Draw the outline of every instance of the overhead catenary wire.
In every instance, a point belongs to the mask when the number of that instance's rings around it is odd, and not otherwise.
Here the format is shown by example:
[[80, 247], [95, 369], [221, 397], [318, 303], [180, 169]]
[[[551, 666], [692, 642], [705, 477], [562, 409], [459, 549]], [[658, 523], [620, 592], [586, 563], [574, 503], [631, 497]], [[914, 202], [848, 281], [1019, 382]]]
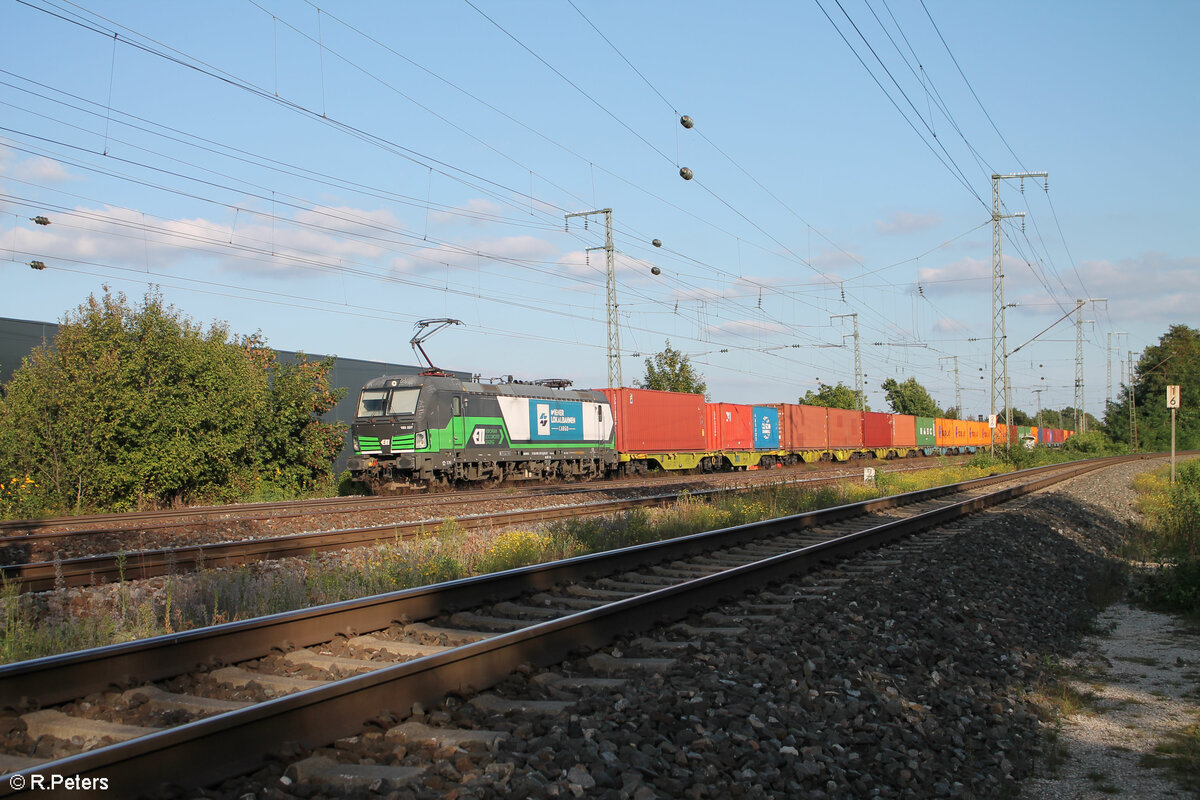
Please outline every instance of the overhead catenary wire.
[[[738, 302], [740, 300], [732, 289], [736, 288], [731, 286], [729, 291], [724, 290], [719, 284], [715, 282], [710, 285], [707, 292], [713, 299], [714, 305], [728, 300], [739, 304], [736, 306], [731, 306], [725, 309], [722, 313], [728, 316], [720, 317], [714, 320], [714, 325], [733, 322], [729, 315], [734, 315], [742, 311], [754, 313], [753, 303], [746, 304], [742, 304]], [[698, 274], [703, 274], [709, 270], [719, 271], [724, 269], [720, 265], [720, 260], [707, 256], [703, 259], [694, 259]], [[786, 298], [786, 302], [797, 300], [801, 302], [806, 302], [810, 299], [808, 297], [788, 296], [788, 290], [774, 285], [769, 281], [758, 281], [756, 282], [765, 287], [767, 291], [779, 294], [781, 298]], [[766, 312], [767, 321], [758, 324], [758, 329], [764, 331], [769, 330], [769, 321], [772, 317], [779, 319], [777, 311], [773, 312], [768, 308]], [[662, 295], [655, 293], [647, 295], [649, 303], [657, 302], [661, 305], [669, 306], [670, 300], [664, 301], [654, 299]], [[530, 200], [530, 204], [521, 203], [520, 205], [527, 214], [532, 206], [533, 196], [533, 192], [529, 190], [528, 194], [521, 193]], [[860, 265], [864, 271], [870, 270], [872, 273], [886, 269], [886, 267], [872, 268], [860, 262]], [[704, 275], [704, 280], [711, 280], [715, 281], [726, 280], [732, 281], [734, 279], [721, 277], [714, 278], [712, 274]], [[670, 287], [676, 290], [683, 288], [678, 282], [666, 284]], [[501, 223], [508, 225], [517, 225], [516, 221], [511, 219], [506, 219]], [[684, 243], [676, 252], [686, 254], [687, 248]], [[275, 187], [268, 187], [266, 182], [258, 182], [265, 188], [269, 188], [271, 192], [275, 191]], [[418, 201], [428, 207], [429, 198], [427, 196], [425, 199]], [[285, 210], [280, 217], [281, 220], [289, 215]], [[861, 275], [854, 278], [859, 281], [858, 285], [863, 283]], [[327, 14], [322, 17], [328, 22], [331, 18]], [[430, 170], [431, 175], [433, 167], [426, 165], [425, 168]], [[750, 243], [757, 247], [762, 247], [762, 244]], [[710, 142], [715, 149], [720, 150], [716, 145]], [[833, 289], [836, 297], [836, 285]], [[142, 231], [149, 230], [143, 226]], [[629, 262], [631, 267], [635, 262]], [[234, 206], [230, 206], [231, 213]], [[602, 168], [597, 170], [598, 175]], [[350, 224], [348, 221], [341, 224]], [[774, 306], [773, 309], [778, 309], [778, 306]], [[551, 216], [547, 212], [546, 217]], [[526, 261], [522, 263], [533, 263]], [[636, 248], [629, 248], [636, 251]], [[575, 11], [579, 11], [578, 6]], [[732, 230], [730, 234], [735, 234]], [[772, 246], [772, 250], [777, 249]], [[820, 301], [823, 305], [825, 301]], [[473, 251], [477, 254], [479, 251]], [[852, 304], [855, 301], [851, 299]], [[495, 177], [490, 175], [487, 177]], [[634, 65], [630, 64], [631, 68]], [[448, 243], [453, 245], [453, 242]], [[753, 280], [748, 282], [753, 283]]]

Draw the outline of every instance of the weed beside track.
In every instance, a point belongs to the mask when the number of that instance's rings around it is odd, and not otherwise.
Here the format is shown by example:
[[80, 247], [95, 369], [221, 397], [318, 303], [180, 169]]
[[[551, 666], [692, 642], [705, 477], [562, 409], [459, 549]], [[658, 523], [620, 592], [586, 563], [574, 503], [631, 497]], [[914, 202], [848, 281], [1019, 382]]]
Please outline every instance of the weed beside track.
[[245, 619], [670, 538], [972, 479], [1000, 471], [994, 467], [948, 467], [918, 472], [877, 472], [874, 484], [852, 482], [816, 488], [777, 485], [707, 500], [682, 492], [676, 502], [666, 507], [554, 522], [533, 530], [467, 531], [450, 519], [418, 538], [334, 553], [227, 568], [208, 568], [194, 573], [21, 595], [15, 582], [0, 587], [0, 663], [7, 663]]

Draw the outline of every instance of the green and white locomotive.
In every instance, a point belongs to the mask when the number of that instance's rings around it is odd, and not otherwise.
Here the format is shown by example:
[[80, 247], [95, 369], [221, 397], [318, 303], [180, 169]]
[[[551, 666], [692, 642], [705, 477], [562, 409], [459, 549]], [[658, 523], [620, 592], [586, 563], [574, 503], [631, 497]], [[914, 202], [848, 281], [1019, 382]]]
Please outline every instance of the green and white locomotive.
[[494, 384], [466, 382], [454, 377], [433, 375], [383, 376], [369, 381], [361, 391], [357, 413], [351, 431], [354, 454], [348, 461], [351, 474], [377, 491], [454, 485], [461, 483], [496, 483], [507, 480], [588, 479], [608, 475], [618, 468], [612, 410], [603, 391], [580, 391], [512, 381]]

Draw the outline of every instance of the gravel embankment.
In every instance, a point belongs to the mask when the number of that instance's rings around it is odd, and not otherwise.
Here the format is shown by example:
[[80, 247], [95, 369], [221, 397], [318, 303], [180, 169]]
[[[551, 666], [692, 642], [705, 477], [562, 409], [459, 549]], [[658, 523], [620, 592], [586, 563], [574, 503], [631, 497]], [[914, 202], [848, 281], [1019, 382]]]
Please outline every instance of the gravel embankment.
[[[420, 785], [388, 793], [395, 798], [494, 797], [687, 798], [1006, 797], [1015, 795], [1040, 756], [1042, 725], [1037, 693], [1045, 688], [1047, 657], [1072, 652], [1096, 609], [1092, 599], [1108, 594], [1115, 572], [1106, 560], [1136, 514], [1129, 484], [1135, 474], [1158, 464], [1144, 461], [1101, 471], [959, 524], [960, 534], [936, 549], [904, 556], [900, 565], [802, 604], [786, 619], [748, 625], [750, 631], [733, 640], [703, 642], [678, 655], [678, 664], [648, 679], [634, 680], [620, 692], [585, 696], [566, 717], [499, 717], [458, 701], [416, 717], [419, 721], [509, 731], [514, 735], [493, 751], [444, 752]], [[277, 781], [283, 766], [273, 766], [252, 779], [223, 786], [222, 795], [254, 791], [266, 797], [324, 796], [318, 787]], [[374, 734], [376, 764], [429, 763], [423, 756]], [[546, 692], [519, 671], [497, 689], [511, 697], [544, 697]], [[625, 656], [663, 655], [635, 642], [618, 642], [604, 651]], [[555, 671], [588, 673], [583, 655]]]

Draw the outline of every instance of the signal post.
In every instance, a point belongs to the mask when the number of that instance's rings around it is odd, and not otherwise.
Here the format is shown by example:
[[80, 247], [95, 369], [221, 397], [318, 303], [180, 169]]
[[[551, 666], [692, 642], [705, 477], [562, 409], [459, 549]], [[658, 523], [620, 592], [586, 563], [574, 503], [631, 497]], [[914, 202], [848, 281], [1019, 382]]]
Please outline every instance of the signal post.
[[1171, 484], [1175, 485], [1176, 441], [1176, 416], [1177, 410], [1180, 406], [1180, 385], [1167, 385], [1167, 404], [1171, 411]]

